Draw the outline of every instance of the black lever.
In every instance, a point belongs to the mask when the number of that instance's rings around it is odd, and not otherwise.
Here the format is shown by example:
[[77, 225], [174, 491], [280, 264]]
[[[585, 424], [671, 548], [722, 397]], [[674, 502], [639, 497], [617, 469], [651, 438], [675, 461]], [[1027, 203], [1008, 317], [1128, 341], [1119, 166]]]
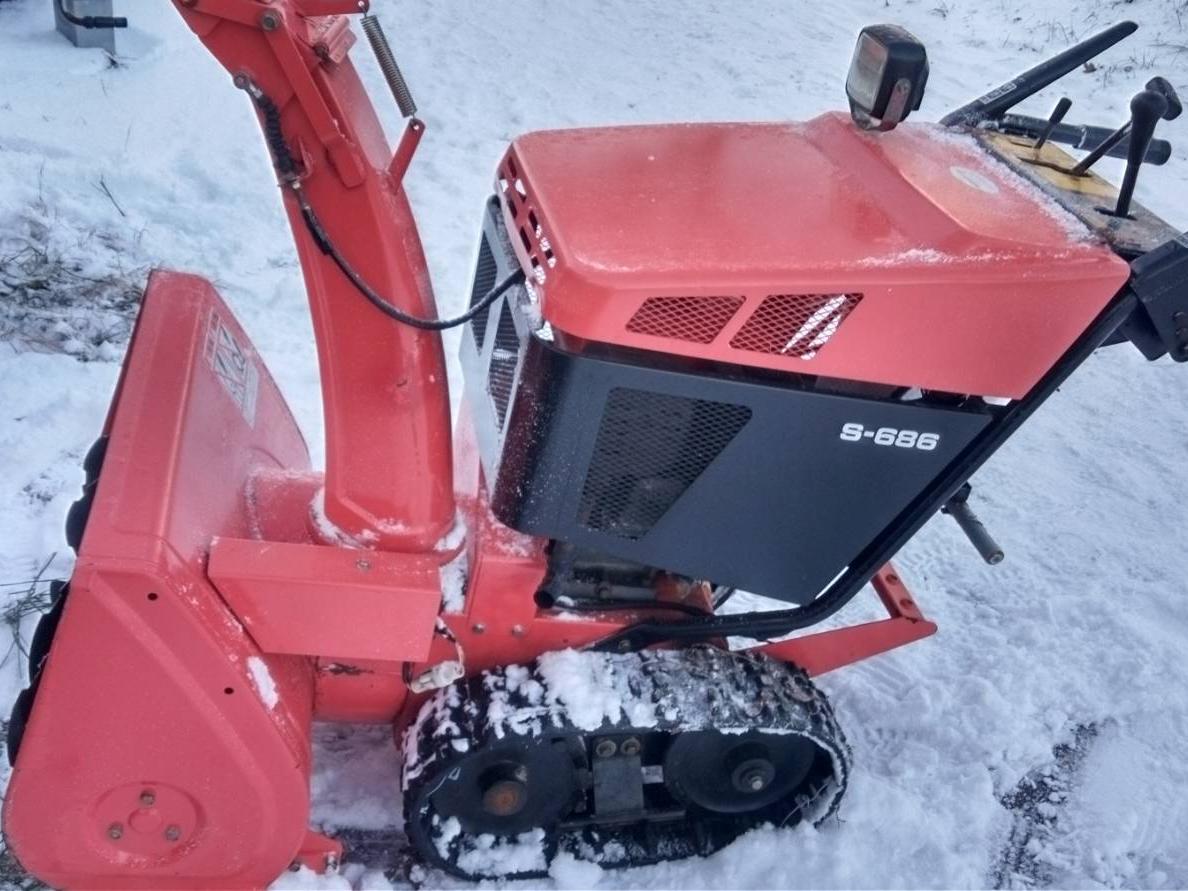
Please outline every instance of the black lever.
[[[1104, 138], [1100, 144], [1091, 151], [1074, 167], [1068, 172], [1073, 176], [1084, 176], [1089, 170], [1100, 158], [1109, 153], [1120, 143], [1131, 134], [1132, 120], [1127, 122]], [[1127, 157], [1130, 158], [1130, 147], [1135, 143], [1132, 138], [1128, 144]]]
[[1129, 217], [1129, 210], [1140, 167], [1159, 120], [1172, 112], [1171, 106], [1163, 92], [1152, 89], [1144, 89], [1131, 100], [1130, 142], [1126, 168], [1112, 215], [1120, 217]]
[[1147, 82], [1145, 89], [1159, 93], [1164, 96], [1168, 104], [1168, 109], [1162, 116], [1164, 120], [1170, 121], [1175, 119], [1181, 114], [1183, 109], [1182, 104], [1173, 86], [1165, 78], [1157, 76]]
[[[1048, 135], [1047, 141], [1069, 145], [1080, 150], [1087, 151], [1097, 146], [1112, 134], [1112, 129], [1088, 125], [1059, 122]], [[994, 130], [1034, 140], [1044, 131], [1048, 124], [1047, 119], [1009, 113], [994, 124]], [[1151, 142], [1143, 163], [1157, 165], [1165, 164], [1171, 156], [1171, 145], [1166, 139], [1155, 138]], [[1124, 139], [1105, 153], [1108, 157], [1126, 158], [1128, 147], [1128, 141]]]
[[1055, 128], [1063, 119], [1072, 105], [1072, 101], [1067, 97], [1062, 97], [1058, 102], [1048, 119], [1047, 125], [1038, 138], [1035, 143], [1034, 147], [1037, 151], [1043, 146]]
[[972, 486], [968, 483], [964, 483], [942, 508], [942, 512], [953, 517], [962, 531], [988, 565], [996, 565], [1002, 562], [1005, 556], [1004, 552], [969, 506], [968, 501], [972, 493]]

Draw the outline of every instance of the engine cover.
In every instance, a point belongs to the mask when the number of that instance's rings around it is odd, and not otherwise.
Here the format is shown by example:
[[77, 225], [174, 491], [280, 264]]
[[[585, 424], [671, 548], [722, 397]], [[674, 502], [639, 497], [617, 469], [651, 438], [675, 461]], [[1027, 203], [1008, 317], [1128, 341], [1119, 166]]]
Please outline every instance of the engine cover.
[[[644, 564], [798, 603], [809, 602], [861, 553], [991, 421], [991, 409], [978, 399], [947, 407], [893, 397], [861, 397], [815, 387], [810, 379], [749, 369], [730, 369], [589, 344], [562, 346], [541, 323], [531, 289], [520, 285], [472, 325], [462, 345], [468, 392], [492, 507], [501, 521], [523, 532], [561, 540]], [[517, 263], [494, 201], [489, 206], [473, 293], [479, 298]]]
[[1082, 224], [972, 137], [930, 124], [905, 124], [888, 133], [860, 132], [844, 114], [828, 114], [804, 123], [659, 125], [539, 132], [517, 138], [500, 166], [497, 187], [513, 248], [534, 279], [543, 317], [558, 331], [583, 340], [789, 373], [1015, 399], [1023, 398], [1126, 282], [1128, 266]]

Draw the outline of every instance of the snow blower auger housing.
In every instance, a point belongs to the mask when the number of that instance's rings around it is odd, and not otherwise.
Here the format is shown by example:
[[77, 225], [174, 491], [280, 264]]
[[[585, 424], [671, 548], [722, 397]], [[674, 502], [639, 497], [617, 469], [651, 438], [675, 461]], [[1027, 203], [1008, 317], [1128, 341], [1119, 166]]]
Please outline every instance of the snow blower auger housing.
[[[1070, 125], [1009, 114], [1010, 107], [1135, 30], [1118, 24], [934, 124], [902, 123], [920, 102], [928, 70], [923, 47], [901, 28], [864, 29], [846, 88], [852, 110], [801, 123], [620, 127], [527, 134], [509, 147], [484, 211], [469, 310], [440, 321], [402, 180], [425, 128], [376, 19], [361, 22], [407, 122], [393, 153], [349, 58], [357, 0], [176, 0], [179, 13], [256, 106], [302, 264], [316, 334], [326, 423], [326, 468], [318, 472], [278, 389], [229, 309], [204, 279], [167, 271], [152, 274], [107, 423], [84, 465], [86, 485], [66, 524], [78, 564], [32, 640], [32, 677], [8, 724], [13, 776], [4, 805], [4, 834], [21, 864], [62, 888], [260, 888], [292, 863], [331, 868], [343, 845], [309, 826], [312, 721], [390, 723], [402, 762], [408, 837], [422, 859], [467, 878], [541, 875], [559, 849], [616, 866], [713, 851], [755, 824], [822, 820], [836, 809], [850, 768], [846, 742], [812, 677], [934, 633], [888, 560], [938, 510], [952, 514], [991, 563], [1002, 553], [969, 508], [969, 476], [1100, 346], [1130, 340], [1150, 358], [1188, 359], [1188, 242], [1131, 200], [1139, 165], [1168, 158], [1154, 125], [1179, 113], [1175, 92], [1158, 77], [1132, 102], [1132, 119], [1114, 132]], [[440, 329], [464, 323], [465, 408], [452, 438]], [[828, 617], [871, 582], [887, 619], [788, 637]], [[786, 602], [776, 611], [723, 611], [737, 587]], [[1120, 190], [1089, 169], [1106, 152], [1129, 160]], [[1098, 146], [1078, 164], [1055, 141]], [[760, 641], [732, 652], [726, 638]]]

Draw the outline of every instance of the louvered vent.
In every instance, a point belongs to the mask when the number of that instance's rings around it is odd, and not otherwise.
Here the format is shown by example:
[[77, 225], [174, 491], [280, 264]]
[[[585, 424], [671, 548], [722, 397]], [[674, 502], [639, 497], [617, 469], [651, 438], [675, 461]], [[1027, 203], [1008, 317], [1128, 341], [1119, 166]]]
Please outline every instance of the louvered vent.
[[780, 354], [803, 359], [812, 359], [834, 337], [841, 325], [862, 299], [862, 294], [783, 294], [767, 296], [730, 342], [733, 348], [769, 354]]
[[510, 307], [505, 296], [504, 300], [495, 302], [500, 313], [488, 376], [488, 390], [495, 404], [497, 419], [501, 429], [505, 424], [519, 358], [520, 344]]
[[739, 309], [744, 301], [742, 297], [702, 296], [677, 296], [673, 297], [651, 297], [644, 301], [626, 325], [630, 332], [707, 344], [713, 341]]
[[[487, 238], [483, 237], [481, 241], [470, 301], [470, 306], [474, 306], [482, 300], [496, 284], [497, 264]], [[481, 350], [484, 342], [490, 310], [489, 306], [475, 315], [470, 324], [476, 347]]]

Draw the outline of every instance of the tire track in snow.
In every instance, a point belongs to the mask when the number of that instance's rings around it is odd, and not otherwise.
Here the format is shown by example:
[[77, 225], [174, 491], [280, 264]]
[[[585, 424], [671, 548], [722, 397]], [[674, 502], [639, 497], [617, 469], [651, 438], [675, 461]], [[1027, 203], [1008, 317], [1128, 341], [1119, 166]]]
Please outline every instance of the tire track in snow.
[[1059, 743], [1053, 747], [1053, 761], [1026, 774], [1013, 789], [1000, 799], [1003, 806], [1013, 813], [1013, 822], [1006, 842], [995, 864], [991, 884], [995, 889], [1048, 887], [1054, 880], [1051, 864], [1044, 856], [1047, 847], [1060, 831], [1060, 817], [1076, 783], [1087, 755], [1099, 732], [1097, 723], [1079, 724], [1074, 728], [1071, 741]]

